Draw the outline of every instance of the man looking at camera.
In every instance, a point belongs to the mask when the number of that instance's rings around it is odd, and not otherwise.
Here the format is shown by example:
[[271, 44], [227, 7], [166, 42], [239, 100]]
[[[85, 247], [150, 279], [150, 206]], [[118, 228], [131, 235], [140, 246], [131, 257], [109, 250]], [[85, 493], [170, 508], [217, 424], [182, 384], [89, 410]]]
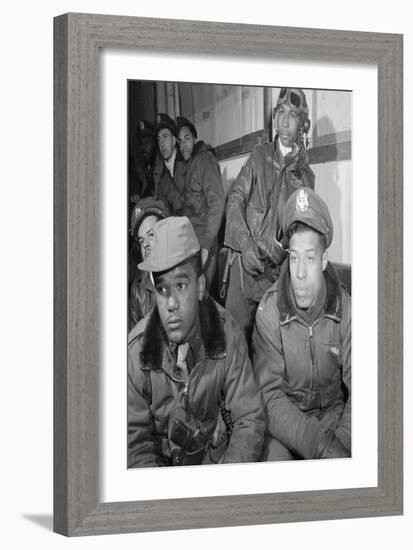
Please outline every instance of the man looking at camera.
[[348, 457], [351, 453], [351, 300], [327, 258], [327, 250], [333, 239], [333, 226], [327, 206], [315, 192], [307, 187], [295, 192], [286, 203], [282, 216], [283, 244], [288, 250], [288, 260], [283, 264], [279, 278], [263, 297], [257, 310], [253, 339], [253, 357], [254, 371], [263, 395], [267, 434], [264, 451], [264, 460], [277, 460]]
[[257, 461], [261, 458], [264, 428], [261, 401], [253, 376], [245, 342], [237, 326], [228, 313], [206, 294], [199, 243], [188, 217], [172, 217], [160, 221], [155, 226], [151, 256], [139, 265], [140, 269], [151, 272], [154, 282], [156, 301], [156, 308], [132, 330], [129, 336], [128, 355], [128, 467], [140, 467], [196, 464], [216, 462], [228, 463]]
[[276, 133], [274, 142], [256, 145], [230, 190], [227, 203], [225, 243], [231, 251], [227, 259], [231, 266], [226, 307], [240, 325], [249, 343], [250, 341], [255, 313], [259, 302], [263, 295], [278, 277], [281, 264], [286, 256], [278, 241], [279, 237], [282, 209], [289, 197], [295, 190], [305, 186], [314, 188], [314, 175], [307, 162], [305, 146], [306, 135], [310, 126], [306, 97], [302, 89], [282, 88], [273, 115], [273, 119]]

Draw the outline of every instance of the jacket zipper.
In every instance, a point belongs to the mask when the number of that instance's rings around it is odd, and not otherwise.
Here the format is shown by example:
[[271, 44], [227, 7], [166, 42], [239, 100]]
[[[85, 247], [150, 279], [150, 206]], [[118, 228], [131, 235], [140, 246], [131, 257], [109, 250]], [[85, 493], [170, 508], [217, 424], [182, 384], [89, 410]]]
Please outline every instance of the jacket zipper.
[[[315, 384], [317, 389], [318, 387], [319, 380], [318, 373], [318, 369], [317, 369], [315, 364], [314, 349], [314, 339], [313, 328], [320, 320], [320, 319], [324, 317], [322, 316], [316, 320], [312, 325], [308, 327], [309, 329], [310, 352], [311, 358], [312, 368], [311, 387], [311, 391], [315, 390], [313, 389]], [[317, 381], [316, 378], [316, 374], [317, 376]]]
[[188, 393], [188, 383], [186, 383], [186, 384], [183, 391], [184, 400], [184, 404], [186, 417], [186, 421], [189, 422], [190, 420], [190, 411]]
[[201, 359], [191, 370], [190, 374], [189, 375], [183, 391], [184, 400], [184, 404], [187, 422], [189, 422], [191, 418], [191, 415], [189, 401], [189, 383], [192, 375], [196, 368], [202, 363], [204, 359]]
[[[184, 400], [184, 404], [186, 419], [186, 421], [190, 422], [191, 415], [189, 401], [189, 384], [192, 374], [199, 365], [203, 362], [204, 358], [199, 361], [192, 369], [187, 381], [185, 383], [183, 380], [175, 378], [170, 374], [164, 371], [167, 376], [176, 384], [184, 384], [184, 388], [182, 393]], [[179, 390], [178, 393], [179, 396]]]
[[311, 326], [310, 325], [309, 330], [310, 346], [310, 350], [311, 358], [313, 369], [314, 371], [314, 352], [313, 333], [313, 327]]
[[310, 326], [308, 327], [309, 331], [310, 355], [311, 361], [311, 375], [310, 390], [311, 394], [313, 392], [314, 384], [315, 373], [314, 354], [313, 331], [313, 328], [314, 327]]

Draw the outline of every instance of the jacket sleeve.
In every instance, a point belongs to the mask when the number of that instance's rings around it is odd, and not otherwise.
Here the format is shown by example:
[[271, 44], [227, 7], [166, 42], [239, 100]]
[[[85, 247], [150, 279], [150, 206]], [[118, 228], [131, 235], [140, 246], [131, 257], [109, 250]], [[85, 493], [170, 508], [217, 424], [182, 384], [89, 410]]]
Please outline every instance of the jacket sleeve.
[[139, 292], [138, 283], [135, 277], [131, 285], [129, 299], [128, 322], [128, 330], [130, 331], [144, 316], [140, 303], [139, 298]]
[[173, 203], [171, 197], [171, 192], [170, 187], [168, 184], [167, 178], [162, 173], [159, 177], [156, 196], [157, 200], [162, 200], [169, 210], [171, 212], [173, 212]]
[[342, 378], [343, 384], [345, 385], [348, 395], [347, 401], [338, 427], [336, 431], [336, 435], [344, 446], [350, 451], [351, 449], [351, 298], [345, 294], [344, 299], [343, 315], [341, 325], [341, 342], [343, 363]]
[[152, 436], [153, 424], [148, 395], [145, 395], [145, 380], [146, 374], [142, 372], [139, 364], [138, 353], [131, 353], [129, 350], [128, 358], [127, 399], [128, 421], [128, 467], [142, 467], [159, 466], [164, 465], [159, 455], [156, 450], [155, 442]]
[[240, 252], [253, 246], [253, 242], [247, 225], [246, 216], [246, 207], [256, 178], [254, 166], [254, 162], [252, 153], [242, 168], [238, 176], [234, 182], [228, 196], [226, 214], [226, 221], [225, 244], [234, 250]]
[[319, 449], [323, 447], [329, 436], [316, 418], [308, 416], [299, 409], [288, 397], [285, 392], [285, 366], [279, 325], [278, 312], [266, 309], [273, 305], [261, 303], [257, 311], [253, 336], [253, 360], [254, 372], [262, 393], [267, 432], [291, 451], [305, 458], [315, 458]]
[[229, 363], [226, 371], [224, 387], [225, 399], [225, 406], [230, 412], [233, 425], [233, 429], [230, 441], [221, 461], [223, 463], [254, 462], [261, 460], [264, 437], [264, 417], [258, 388], [254, 379], [251, 365], [248, 355], [246, 343], [235, 321], [229, 320], [233, 336], [231, 345], [227, 351], [227, 356]]
[[219, 165], [211, 153], [206, 152], [201, 168], [201, 179], [203, 188], [203, 192], [205, 196], [207, 205], [207, 221], [204, 234], [200, 241], [201, 247], [209, 249], [211, 248], [218, 234], [222, 220], [225, 206], [225, 200]]

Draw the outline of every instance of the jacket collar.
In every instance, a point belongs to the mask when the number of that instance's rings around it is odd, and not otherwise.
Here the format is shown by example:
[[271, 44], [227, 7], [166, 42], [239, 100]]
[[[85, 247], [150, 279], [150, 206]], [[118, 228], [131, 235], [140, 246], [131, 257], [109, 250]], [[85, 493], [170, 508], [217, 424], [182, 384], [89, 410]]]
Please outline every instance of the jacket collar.
[[196, 142], [193, 149], [192, 154], [190, 158], [187, 162], [187, 166], [191, 166], [199, 153], [207, 151], [206, 145], [205, 145], [204, 141], [201, 140]]
[[284, 158], [282, 154], [278, 145], [278, 139], [276, 139], [272, 144], [271, 150], [273, 161], [279, 169], [281, 169], [284, 163]]
[[205, 144], [204, 141], [200, 140], [194, 146], [193, 153], [192, 157], [194, 157], [199, 153], [203, 151], [206, 151], [207, 149]]
[[277, 136], [273, 143], [273, 157], [274, 161], [278, 164], [280, 169], [285, 168], [293, 164], [298, 157], [303, 155], [306, 156], [305, 151], [302, 145], [294, 144], [290, 152], [284, 155], [282, 153], [280, 144], [278, 136]]
[[[223, 324], [217, 306], [211, 297], [206, 296], [200, 304], [199, 312], [201, 332], [202, 348], [201, 352], [205, 357], [216, 360], [226, 357], [226, 339]], [[148, 322], [142, 336], [142, 345], [140, 353], [141, 364], [143, 369], [158, 369], [163, 367], [165, 354], [167, 354], [168, 346], [167, 338], [160, 321], [158, 310], [156, 306], [149, 316]]]
[[[296, 311], [293, 304], [289, 289], [290, 285], [289, 263], [287, 257], [282, 266], [278, 282], [278, 290], [277, 305], [280, 317], [280, 325], [286, 324], [298, 318]], [[342, 303], [340, 287], [340, 283], [333, 267], [328, 263], [324, 273], [326, 284], [326, 301], [323, 316], [329, 317], [340, 323], [342, 315]]]
[[164, 161], [165, 165], [165, 167], [169, 172], [172, 178], [173, 178], [174, 175], [175, 161], [177, 154], [177, 150], [175, 147], [174, 150], [170, 158], [169, 159]]

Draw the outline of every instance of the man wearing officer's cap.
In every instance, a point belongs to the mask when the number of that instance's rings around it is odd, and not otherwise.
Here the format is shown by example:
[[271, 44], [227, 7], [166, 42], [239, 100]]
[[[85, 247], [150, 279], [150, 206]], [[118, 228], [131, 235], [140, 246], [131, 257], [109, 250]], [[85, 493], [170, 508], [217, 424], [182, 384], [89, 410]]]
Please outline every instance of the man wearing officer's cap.
[[253, 375], [246, 344], [237, 325], [227, 312], [206, 294], [200, 254], [200, 245], [188, 217], [170, 217], [158, 222], [155, 227], [151, 254], [139, 265], [140, 269], [149, 271], [155, 283], [156, 308], [132, 330], [128, 339], [128, 467], [181, 465], [221, 462], [226, 463], [258, 461], [261, 457], [264, 433], [264, 420], [260, 397]]
[[162, 166], [158, 167], [154, 175], [156, 186], [156, 197], [164, 202], [168, 207], [172, 215], [176, 216], [182, 214], [183, 204], [184, 172], [184, 168], [181, 155], [177, 145], [177, 131], [175, 122], [166, 113], [158, 113], [156, 119], [156, 127], [155, 131], [159, 152], [163, 160]]
[[[141, 260], [145, 260], [151, 253], [154, 226], [158, 221], [167, 217], [171, 214], [163, 202], [152, 197], [146, 197], [137, 203], [131, 215], [131, 233], [134, 245], [130, 250], [130, 257], [134, 257], [138, 256]], [[136, 270], [130, 289], [128, 319], [128, 327], [130, 331], [137, 323], [141, 319], [151, 311], [155, 304], [155, 300], [154, 287], [147, 271]], [[137, 248], [139, 254], [133, 254]]]
[[303, 90], [298, 88], [282, 88], [273, 112], [273, 122], [275, 130], [274, 142], [255, 145], [248, 159], [230, 190], [227, 203], [225, 242], [230, 251], [227, 264], [231, 266], [226, 306], [239, 324], [249, 341], [251, 337], [255, 313], [259, 302], [263, 295], [279, 276], [280, 267], [286, 255], [277, 239], [280, 231], [282, 209], [291, 194], [300, 187], [314, 187], [314, 175], [307, 161], [306, 148], [307, 140], [306, 136], [310, 126], [307, 101]]
[[177, 133], [179, 146], [185, 167], [185, 180], [183, 197], [184, 201], [183, 212], [191, 221], [201, 246], [202, 256], [208, 291], [210, 288], [215, 272], [217, 257], [217, 238], [225, 208], [225, 198], [218, 161], [202, 140], [198, 140], [197, 130], [189, 120], [183, 117], [177, 117]]
[[253, 361], [254, 369], [263, 397], [266, 419], [265, 460], [278, 460], [347, 457], [351, 455], [351, 300], [327, 258], [327, 249], [333, 240], [333, 225], [326, 203], [310, 188], [303, 188], [293, 193], [285, 205], [282, 215], [283, 244], [288, 250], [288, 258], [283, 264], [279, 279], [262, 298], [256, 315], [253, 339]]

